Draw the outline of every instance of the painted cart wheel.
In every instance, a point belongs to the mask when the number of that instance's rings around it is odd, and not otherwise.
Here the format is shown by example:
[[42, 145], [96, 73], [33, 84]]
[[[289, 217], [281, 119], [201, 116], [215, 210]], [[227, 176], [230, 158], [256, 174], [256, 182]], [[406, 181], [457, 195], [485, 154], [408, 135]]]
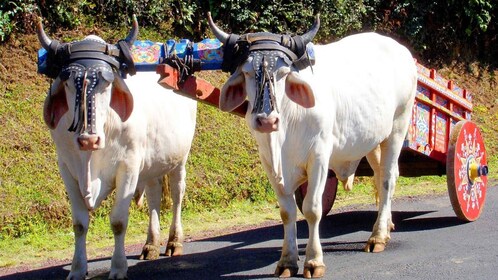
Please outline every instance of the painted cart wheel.
[[450, 139], [448, 149], [446, 169], [447, 175], [447, 183], [449, 195], [453, 209], [459, 219], [466, 221], [473, 221], [479, 218], [485, 202], [487, 183], [487, 176], [488, 170], [484, 143], [479, 129], [476, 124], [470, 121], [459, 121], [453, 128], [450, 135]]
[[[338, 181], [333, 172], [330, 169], [329, 171], [324, 191], [322, 198], [322, 216], [326, 216], [332, 208], [335, 200], [337, 191]], [[298, 187], [298, 188], [295, 192], [296, 203], [302, 214], [302, 207], [303, 201], [307, 191], [307, 182]]]

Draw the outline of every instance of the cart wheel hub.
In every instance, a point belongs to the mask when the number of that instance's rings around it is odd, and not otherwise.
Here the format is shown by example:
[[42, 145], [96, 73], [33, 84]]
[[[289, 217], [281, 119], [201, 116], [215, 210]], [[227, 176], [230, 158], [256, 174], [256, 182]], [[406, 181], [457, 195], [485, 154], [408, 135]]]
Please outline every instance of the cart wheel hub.
[[469, 158], [468, 165], [468, 176], [470, 184], [473, 184], [475, 180], [481, 177], [482, 176], [487, 176], [488, 172], [488, 168], [487, 165], [481, 165], [472, 157], [473, 158]]

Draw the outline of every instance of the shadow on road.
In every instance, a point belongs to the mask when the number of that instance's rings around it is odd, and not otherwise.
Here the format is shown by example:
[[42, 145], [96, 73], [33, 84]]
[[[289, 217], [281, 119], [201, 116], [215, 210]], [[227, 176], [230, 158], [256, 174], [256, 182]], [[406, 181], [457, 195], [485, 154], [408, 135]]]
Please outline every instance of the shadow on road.
[[[377, 217], [377, 211], [352, 211], [327, 216], [322, 219], [320, 226], [320, 238], [330, 238], [359, 231], [365, 231], [370, 232], [372, 229]], [[392, 214], [393, 223], [395, 224], [395, 232], [405, 232], [425, 230], [430, 230], [455, 226], [464, 223], [455, 216], [447, 217], [419, 217], [436, 212], [434, 211], [393, 211]]]
[[[223, 243], [219, 248], [202, 252], [192, 253], [173, 258], [163, 257], [154, 261], [138, 261], [138, 255], [128, 256], [130, 266], [128, 272], [129, 279], [193, 279], [197, 280], [212, 279], [257, 279], [274, 278], [272, 271], [280, 256], [283, 233], [282, 225], [254, 229], [192, 242], [190, 246], [201, 246], [195, 243]], [[377, 216], [377, 211], [353, 211], [330, 215], [323, 218], [320, 227], [323, 247], [325, 252], [339, 252], [343, 251], [356, 252], [362, 251]], [[399, 212], [393, 211], [393, 220], [396, 225], [396, 232], [404, 232], [423, 231], [456, 226], [462, 223], [455, 217], [420, 217], [434, 211], [417, 211]], [[64, 279], [69, 272], [70, 264], [61, 266], [51, 267], [0, 277], [0, 279]], [[109, 258], [89, 260], [89, 279], [107, 279], [110, 262]], [[301, 263], [304, 258], [304, 254], [308, 232], [306, 221], [298, 221], [298, 227], [299, 248]], [[343, 235], [351, 234], [359, 231], [366, 232], [365, 240], [347, 240], [343, 237], [340, 242], [325, 239], [333, 239]], [[258, 274], [253, 271], [268, 266], [264, 270], [266, 274]]]

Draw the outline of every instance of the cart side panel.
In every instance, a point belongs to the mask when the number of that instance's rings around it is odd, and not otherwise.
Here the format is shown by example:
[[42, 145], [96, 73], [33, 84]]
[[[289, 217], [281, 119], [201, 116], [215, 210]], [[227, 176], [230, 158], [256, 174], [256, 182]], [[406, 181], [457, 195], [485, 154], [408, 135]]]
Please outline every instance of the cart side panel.
[[430, 70], [431, 74], [430, 76], [433, 80], [434, 79], [435, 82], [444, 87], [447, 87], [449, 82], [450, 81], [443, 77], [434, 70], [432, 69]]
[[430, 107], [422, 103], [417, 103], [416, 110], [415, 114], [411, 117], [415, 118], [414, 142], [412, 146], [418, 151], [427, 155], [430, 151], [429, 147], [430, 145], [429, 140], [430, 134], [430, 126], [429, 128], [430, 120]]
[[404, 148], [413, 150], [445, 163], [450, 133], [453, 127], [459, 120], [470, 119], [472, 109], [471, 96], [469, 92], [459, 87], [451, 81], [441, 76], [433, 69], [429, 69], [418, 63], [417, 62], [418, 80], [417, 89], [415, 102], [412, 114], [412, 118], [407, 137], [406, 138]]
[[[448, 115], [440, 111], [436, 111], [434, 115], [435, 119], [435, 123], [434, 127], [435, 131], [434, 138], [435, 136], [435, 143], [434, 150], [442, 153], [446, 153], [446, 150], [448, 143], [447, 135], [449, 134], [449, 127], [447, 126], [450, 120]], [[448, 100], [440, 96], [436, 96], [436, 102], [437, 104], [446, 108], [448, 105]]]
[[[408, 133], [405, 142], [405, 147], [419, 152], [428, 155], [430, 152], [429, 146], [430, 147], [429, 139], [430, 135], [430, 106], [424, 103], [415, 101], [412, 113], [411, 121]], [[430, 90], [422, 85], [418, 83], [416, 96], [423, 96], [428, 99], [430, 96]]]

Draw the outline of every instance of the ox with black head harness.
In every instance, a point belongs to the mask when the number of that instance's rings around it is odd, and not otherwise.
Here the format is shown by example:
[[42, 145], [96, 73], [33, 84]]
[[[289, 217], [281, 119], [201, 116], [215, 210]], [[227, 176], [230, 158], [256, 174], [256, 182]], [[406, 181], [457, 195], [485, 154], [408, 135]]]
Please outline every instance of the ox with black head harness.
[[[313, 116], [316, 111], [315, 98], [311, 85], [299, 77], [313, 77], [314, 54], [311, 42], [318, 31], [320, 23], [318, 15], [311, 30], [302, 35], [290, 36], [263, 32], [240, 35], [228, 34], [219, 29], [208, 15], [211, 30], [218, 39], [224, 43], [223, 58], [223, 70], [232, 74], [221, 90], [219, 108], [229, 112], [248, 100], [248, 110], [245, 117], [249, 128], [257, 143], [259, 155], [270, 182], [277, 196], [285, 233], [281, 256], [275, 271], [276, 277], [292, 277], [298, 273], [298, 257], [296, 231], [296, 206], [294, 191], [312, 170], [307, 166], [312, 157], [307, 154], [311, 145], [300, 141], [301, 126], [308, 127], [308, 123], [300, 123], [300, 116]], [[303, 211], [309, 227], [309, 239], [306, 249], [305, 267], [303, 274], [306, 278], [323, 276], [325, 271], [318, 231], [320, 204], [306, 202], [306, 206], [313, 205]], [[324, 190], [322, 186], [311, 185], [308, 197], [308, 201]], [[318, 127], [313, 123], [309, 123], [313, 127]]]
[[[55, 128], [62, 114], [69, 109], [62, 90], [63, 83], [71, 79], [75, 86], [74, 118], [68, 130], [89, 137], [96, 134], [96, 95], [112, 84], [122, 88], [124, 92], [128, 91], [121, 75], [126, 76], [126, 74], [134, 75], [136, 72], [130, 50], [138, 34], [138, 23], [134, 16], [133, 27], [126, 39], [118, 41], [115, 45], [106, 43], [96, 36], [90, 36], [82, 40], [69, 43], [61, 43], [48, 37], [44, 31], [40, 20], [38, 24], [37, 32], [40, 43], [47, 52], [47, 58], [39, 67], [38, 72], [54, 79], [60, 79], [55, 81], [55, 89], [49, 92], [50, 96], [46, 105], [44, 117], [47, 124], [51, 129]], [[118, 112], [123, 121], [127, 118], [126, 113]], [[130, 107], [132, 106], [131, 94], [127, 99]]]
[[278, 112], [274, 91], [276, 66], [278, 59], [282, 60], [286, 66], [290, 67], [294, 71], [298, 71], [310, 67], [314, 64], [313, 50], [311, 42], [318, 30], [320, 23], [318, 14], [315, 23], [307, 33], [295, 36], [274, 34], [266, 32], [252, 33], [240, 35], [234, 34], [227, 34], [215, 25], [211, 17], [210, 13], [208, 13], [208, 18], [211, 29], [214, 34], [224, 45], [224, 55], [223, 59], [222, 70], [233, 74], [239, 66], [243, 64], [248, 58], [252, 58], [252, 66], [255, 74], [256, 86], [256, 96], [253, 105], [252, 114], [269, 116], [272, 111]]

